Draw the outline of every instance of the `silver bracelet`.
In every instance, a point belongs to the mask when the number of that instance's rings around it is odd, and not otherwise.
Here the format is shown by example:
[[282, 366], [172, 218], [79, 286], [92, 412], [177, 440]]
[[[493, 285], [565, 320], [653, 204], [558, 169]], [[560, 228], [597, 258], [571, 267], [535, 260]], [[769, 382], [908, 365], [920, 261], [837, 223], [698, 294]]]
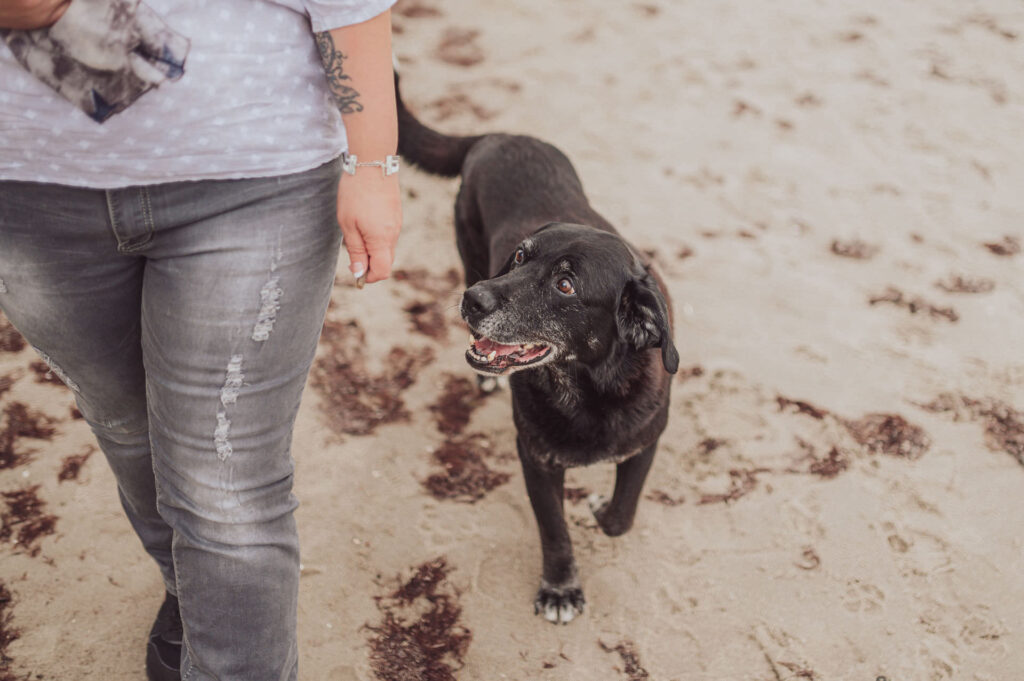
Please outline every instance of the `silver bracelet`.
[[357, 155], [345, 153], [342, 167], [343, 171], [351, 175], [355, 175], [357, 167], [373, 166], [381, 168], [383, 176], [389, 176], [399, 172], [399, 156], [395, 155], [390, 155], [386, 156], [384, 161], [359, 162]]

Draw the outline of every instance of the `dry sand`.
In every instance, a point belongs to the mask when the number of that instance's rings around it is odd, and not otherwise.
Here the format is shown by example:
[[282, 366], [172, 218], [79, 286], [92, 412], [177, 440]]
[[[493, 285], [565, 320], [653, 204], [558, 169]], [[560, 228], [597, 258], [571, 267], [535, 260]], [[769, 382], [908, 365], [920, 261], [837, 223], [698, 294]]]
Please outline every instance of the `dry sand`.
[[[718, 2], [418, 1], [399, 6], [396, 43], [407, 101], [426, 121], [449, 132], [521, 131], [553, 141], [574, 159], [593, 203], [638, 246], [652, 251], [673, 292], [683, 370], [674, 387], [672, 413], [633, 532], [614, 541], [600, 534], [578, 494], [566, 503], [589, 609], [569, 626], [555, 627], [532, 615], [531, 601], [539, 576], [539, 543], [514, 454], [508, 394], [460, 399], [464, 338], [455, 310], [460, 287], [444, 274], [459, 265], [450, 230], [455, 183], [404, 170], [406, 228], [398, 255], [407, 278], [357, 290], [339, 277], [318, 370], [303, 404], [294, 441], [304, 561], [300, 608], [301, 679], [346, 681], [403, 678], [511, 679], [606, 680], [1011, 680], [1024, 670], [1024, 465], [1024, 307], [1024, 215], [1024, 9], [1015, 1]], [[0, 374], [15, 378], [0, 407], [22, 402], [56, 419], [53, 440], [18, 439], [18, 447], [36, 449], [30, 460], [0, 472], [0, 493], [35, 485], [56, 525], [29, 547], [8, 543], [0, 549], [9, 630], [21, 633], [7, 648], [13, 679], [142, 679], [144, 636], [162, 596], [160, 580], [120, 512], [111, 475], [98, 453], [84, 463], [77, 479], [57, 482], [65, 457], [89, 450], [90, 436], [63, 387], [37, 382], [27, 350], [0, 353]], [[378, 676], [405, 638], [440, 639], [461, 655], [421, 654], [424, 675]], [[570, 473], [573, 488], [607, 491], [613, 470], [604, 467]], [[356, 397], [333, 388], [346, 370], [360, 385]], [[457, 500], [435, 498], [430, 491], [472, 493]], [[461, 407], [476, 407], [459, 435]], [[436, 626], [409, 630], [423, 614]], [[448, 385], [448, 408], [432, 412]]]

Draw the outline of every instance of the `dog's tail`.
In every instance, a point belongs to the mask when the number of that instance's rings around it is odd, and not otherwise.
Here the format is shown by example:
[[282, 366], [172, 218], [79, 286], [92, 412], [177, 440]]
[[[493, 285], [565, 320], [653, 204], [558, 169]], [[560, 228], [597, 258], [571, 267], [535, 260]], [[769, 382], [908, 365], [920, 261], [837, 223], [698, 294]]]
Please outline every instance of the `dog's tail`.
[[396, 69], [394, 76], [399, 131], [398, 142], [398, 152], [402, 159], [415, 165], [429, 173], [447, 177], [454, 177], [460, 174], [464, 161], [470, 149], [482, 136], [463, 137], [446, 135], [429, 128], [418, 120], [405, 106], [400, 94], [399, 85], [399, 76]]

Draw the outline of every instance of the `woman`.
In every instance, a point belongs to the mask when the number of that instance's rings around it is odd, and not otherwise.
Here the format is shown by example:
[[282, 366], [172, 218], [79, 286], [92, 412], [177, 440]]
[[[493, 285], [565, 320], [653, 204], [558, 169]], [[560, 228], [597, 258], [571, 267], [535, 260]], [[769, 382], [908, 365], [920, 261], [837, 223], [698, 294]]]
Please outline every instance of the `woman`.
[[342, 233], [354, 278], [372, 283], [388, 277], [401, 221], [396, 154], [397, 134], [391, 65], [389, 0], [0, 0], [0, 25], [7, 47], [0, 46], [0, 309], [69, 386], [115, 473], [127, 518], [161, 570], [167, 593], [151, 633], [146, 663], [149, 679], [246, 680], [297, 678], [296, 618], [299, 556], [293, 513], [291, 431], [328, 302]]

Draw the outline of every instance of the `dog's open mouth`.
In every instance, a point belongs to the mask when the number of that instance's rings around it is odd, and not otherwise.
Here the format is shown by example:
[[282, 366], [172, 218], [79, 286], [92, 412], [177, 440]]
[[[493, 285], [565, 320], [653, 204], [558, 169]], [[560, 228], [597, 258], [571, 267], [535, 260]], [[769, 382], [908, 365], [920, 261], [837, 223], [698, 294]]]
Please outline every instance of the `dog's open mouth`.
[[552, 350], [551, 346], [541, 343], [504, 344], [472, 332], [470, 339], [470, 346], [466, 354], [467, 361], [477, 370], [492, 373], [502, 373], [510, 368], [526, 366], [537, 362], [549, 355]]

